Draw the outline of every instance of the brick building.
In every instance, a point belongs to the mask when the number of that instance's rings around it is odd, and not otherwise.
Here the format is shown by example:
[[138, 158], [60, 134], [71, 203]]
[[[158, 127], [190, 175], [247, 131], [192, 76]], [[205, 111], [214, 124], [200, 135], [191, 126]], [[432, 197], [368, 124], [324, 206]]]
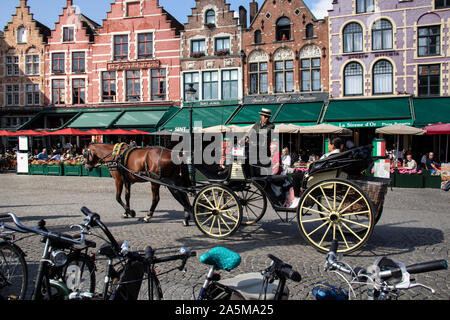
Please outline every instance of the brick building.
[[[16, 13], [12, 15], [11, 21], [5, 26], [0, 49], [0, 128], [7, 129], [15, 129], [27, 121], [43, 108], [44, 104], [44, 97], [42, 93], [44, 89], [44, 50], [47, 39], [50, 34], [50, 29], [34, 19], [26, 0], [20, 0], [19, 5], [16, 9]], [[18, 138], [3, 138], [3, 144], [15, 143]]]

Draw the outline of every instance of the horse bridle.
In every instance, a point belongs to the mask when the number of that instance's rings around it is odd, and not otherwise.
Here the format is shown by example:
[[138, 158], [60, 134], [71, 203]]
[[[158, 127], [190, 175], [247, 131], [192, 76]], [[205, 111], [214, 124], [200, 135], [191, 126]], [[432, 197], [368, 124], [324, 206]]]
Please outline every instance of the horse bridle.
[[[101, 159], [99, 159], [95, 165], [92, 166], [95, 168], [100, 167], [104, 162], [105, 164], [105, 159], [111, 156], [112, 154], [112, 152], [106, 156]], [[91, 155], [92, 157], [92, 153], [89, 147], [86, 152], [83, 155], [84, 159], [85, 158], [88, 162]]]

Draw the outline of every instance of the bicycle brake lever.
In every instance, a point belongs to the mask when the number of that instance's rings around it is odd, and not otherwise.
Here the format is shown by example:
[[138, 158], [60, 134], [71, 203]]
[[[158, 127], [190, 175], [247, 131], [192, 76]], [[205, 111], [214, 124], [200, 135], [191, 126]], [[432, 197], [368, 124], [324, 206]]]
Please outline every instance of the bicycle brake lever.
[[437, 292], [432, 288], [423, 284], [417, 283], [416, 284], [412, 284], [409, 286], [409, 290], [411, 288], [418, 287], [422, 287], [429, 290], [429, 292], [430, 290], [432, 294], [434, 294]]

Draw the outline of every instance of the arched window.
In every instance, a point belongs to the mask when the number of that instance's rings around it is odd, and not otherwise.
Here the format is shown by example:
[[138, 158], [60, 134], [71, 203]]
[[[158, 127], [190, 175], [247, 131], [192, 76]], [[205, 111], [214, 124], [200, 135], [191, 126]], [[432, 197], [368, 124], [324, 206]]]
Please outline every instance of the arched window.
[[344, 96], [350, 96], [363, 95], [363, 68], [359, 63], [355, 62], [351, 62], [345, 67], [344, 72]]
[[279, 41], [286, 41], [291, 39], [291, 24], [290, 19], [286, 17], [282, 17], [277, 21], [276, 26], [276, 40]]
[[313, 38], [314, 36], [314, 25], [310, 23], [306, 27], [306, 38]]
[[17, 31], [17, 43], [27, 43], [27, 29], [24, 27], [20, 27]]
[[385, 50], [393, 48], [393, 33], [392, 24], [388, 20], [384, 19], [379, 19], [381, 20], [376, 21], [373, 26], [372, 33], [372, 50]]
[[255, 44], [259, 44], [262, 43], [262, 35], [261, 30], [256, 30], [254, 34], [254, 42]]
[[206, 11], [205, 19], [205, 23], [208, 24], [215, 24], [215, 11], [211, 9], [210, 9]]
[[385, 60], [381, 60], [374, 64], [373, 71], [373, 94], [389, 94], [393, 93], [393, 66], [389, 61]]
[[343, 33], [343, 42], [344, 52], [346, 53], [355, 52], [359, 52], [363, 51], [363, 31], [361, 25], [357, 23], [353, 22], [351, 23], [350, 23], [344, 28]]

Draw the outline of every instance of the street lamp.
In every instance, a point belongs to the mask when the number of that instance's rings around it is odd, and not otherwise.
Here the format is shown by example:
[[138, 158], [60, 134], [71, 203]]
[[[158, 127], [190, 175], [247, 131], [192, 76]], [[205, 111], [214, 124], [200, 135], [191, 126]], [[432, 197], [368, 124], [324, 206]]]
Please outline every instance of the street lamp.
[[197, 91], [194, 87], [193, 83], [189, 84], [189, 88], [185, 91], [186, 101], [188, 102], [190, 110], [190, 126], [189, 130], [190, 136], [190, 161], [189, 170], [191, 182], [194, 187], [195, 185], [195, 178], [194, 161], [193, 156], [194, 158], [194, 145], [193, 124], [193, 107], [196, 96]]

